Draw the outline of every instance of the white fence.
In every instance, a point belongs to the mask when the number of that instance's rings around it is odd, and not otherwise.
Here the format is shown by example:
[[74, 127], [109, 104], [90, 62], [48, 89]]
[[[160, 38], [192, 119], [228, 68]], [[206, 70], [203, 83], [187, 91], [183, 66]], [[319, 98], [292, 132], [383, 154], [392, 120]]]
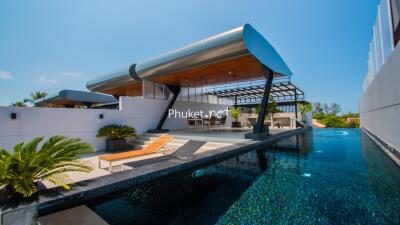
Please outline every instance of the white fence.
[[[0, 107], [0, 146], [10, 150], [17, 143], [24, 141], [28, 141], [35, 137], [40, 136], [48, 137], [60, 134], [72, 137], [79, 137], [88, 142], [92, 143], [96, 148], [101, 150], [105, 148], [105, 140], [101, 138], [96, 137], [97, 132], [102, 126], [115, 123], [129, 125], [136, 128], [137, 132], [142, 133], [155, 127], [168, 104], [168, 100], [139, 98], [125, 97], [120, 97], [120, 110], [100, 109], [81, 109], [59, 108], [26, 108]], [[225, 109], [230, 106], [204, 103], [186, 102], [177, 101], [173, 108], [181, 111], [192, 110], [202, 110], [204, 111]], [[164, 128], [175, 129], [186, 128], [186, 120], [170, 118], [166, 120]], [[11, 113], [16, 113], [17, 117], [15, 120], [11, 119]], [[103, 120], [98, 116], [103, 113]]]
[[372, 30], [372, 39], [370, 44], [370, 48], [368, 64], [368, 72], [365, 78], [363, 85], [363, 90], [366, 90], [390, 55], [392, 53], [394, 44], [393, 35], [393, 29], [391, 11], [390, 0], [381, 0], [377, 10], [377, 14], [375, 23]]
[[400, 150], [400, 88], [398, 87], [400, 83], [400, 45], [398, 45], [369, 86], [363, 95], [360, 102], [360, 118], [361, 126], [365, 128], [394, 147]]

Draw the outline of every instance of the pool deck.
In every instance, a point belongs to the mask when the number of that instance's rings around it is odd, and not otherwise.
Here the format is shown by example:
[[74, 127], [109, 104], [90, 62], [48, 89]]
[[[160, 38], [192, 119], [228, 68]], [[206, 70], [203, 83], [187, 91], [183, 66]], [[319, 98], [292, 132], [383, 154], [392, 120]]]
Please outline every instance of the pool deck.
[[[251, 140], [244, 138], [245, 133], [251, 132], [251, 128], [241, 128], [233, 130], [227, 127], [225, 131], [183, 130], [168, 132], [175, 138], [162, 149], [162, 150], [154, 154], [121, 160], [113, 163], [112, 173], [107, 170], [108, 167], [98, 168], [99, 155], [110, 154], [104, 151], [100, 151], [82, 157], [81, 161], [92, 168], [92, 171], [88, 173], [80, 172], [68, 172], [69, 182], [71, 183], [75, 183], [100, 177], [123, 171], [122, 165], [136, 161], [140, 161], [152, 158], [155, 158], [171, 154], [190, 140], [197, 141], [206, 141], [206, 144], [196, 151], [196, 154], [208, 151], [212, 151], [221, 148], [233, 145], [239, 143], [245, 143]], [[49, 182], [45, 181], [41, 183], [43, 187], [49, 189], [57, 187]], [[289, 129], [269, 129], [272, 135], [287, 131]], [[124, 169], [133, 169], [129, 167], [124, 167]]]
[[[259, 141], [244, 139], [243, 135], [245, 131], [239, 132], [221, 132], [227, 134], [218, 136], [215, 132], [208, 133], [190, 132], [179, 133], [179, 131], [171, 132], [177, 140], [207, 140], [213, 147], [204, 146], [191, 156], [182, 158], [172, 157], [167, 160], [157, 163], [151, 164], [138, 168], [134, 168], [110, 174], [108, 172], [98, 176], [93, 174], [91, 178], [76, 182], [70, 191], [64, 191], [57, 187], [41, 192], [39, 196], [32, 200], [16, 206], [10, 207], [15, 200], [4, 201], [2, 207], [2, 220], [4, 224], [21, 224], [21, 215], [28, 213], [37, 218], [38, 215], [45, 215], [65, 209], [80, 205], [95, 198], [126, 190], [135, 185], [141, 183], [180, 171], [192, 168], [209, 165], [235, 156], [276, 142], [282, 139], [305, 131], [306, 129], [299, 128], [291, 130], [271, 130], [272, 135], [267, 139]], [[32, 210], [37, 213], [32, 214]], [[101, 173], [97, 170], [96, 173]], [[22, 222], [26, 224], [31, 223]]]

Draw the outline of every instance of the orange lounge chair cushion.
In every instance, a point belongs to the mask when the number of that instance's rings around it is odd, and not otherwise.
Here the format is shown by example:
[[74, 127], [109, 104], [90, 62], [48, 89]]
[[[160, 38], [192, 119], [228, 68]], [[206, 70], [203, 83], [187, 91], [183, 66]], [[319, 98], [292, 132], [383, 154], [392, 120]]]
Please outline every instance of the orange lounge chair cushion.
[[136, 157], [140, 156], [154, 153], [161, 149], [164, 146], [173, 139], [173, 137], [169, 135], [165, 135], [160, 137], [148, 146], [142, 149], [137, 150], [133, 150], [125, 152], [118, 153], [106, 155], [99, 156], [99, 159], [107, 161], [113, 161]]

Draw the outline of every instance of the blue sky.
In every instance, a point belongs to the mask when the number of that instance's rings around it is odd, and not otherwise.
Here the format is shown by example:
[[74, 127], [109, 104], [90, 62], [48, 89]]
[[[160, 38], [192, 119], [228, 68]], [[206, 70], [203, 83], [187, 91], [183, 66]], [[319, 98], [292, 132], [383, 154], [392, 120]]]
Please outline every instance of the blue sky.
[[73, 89], [84, 90], [86, 81], [97, 76], [129, 64], [181, 46], [249, 22], [271, 42], [284, 59], [294, 73], [293, 81], [306, 92], [306, 98], [311, 101], [334, 102], [340, 103], [344, 111], [358, 111], [358, 102], [361, 95], [361, 86], [367, 70], [367, 62], [369, 47], [378, 0], [302, 0], [265, 0], [261, 1], [205, 0], [136, 1], [76, 0], [61, 1], [55, 0], [22, 1], [4, 0], [0, 2], [0, 105], [6, 105], [24, 98], [34, 91], [45, 91], [51, 93], [61, 89]]

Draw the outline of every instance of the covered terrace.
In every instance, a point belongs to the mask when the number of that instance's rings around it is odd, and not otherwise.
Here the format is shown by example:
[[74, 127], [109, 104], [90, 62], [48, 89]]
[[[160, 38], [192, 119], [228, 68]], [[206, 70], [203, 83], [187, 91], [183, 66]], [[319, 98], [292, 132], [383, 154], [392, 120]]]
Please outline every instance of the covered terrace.
[[[256, 112], [256, 108], [261, 104], [265, 90], [266, 84], [264, 80], [252, 80], [254, 81], [242, 82], [234, 84], [212, 86], [207, 89], [207, 95], [217, 96], [219, 98], [230, 99], [235, 107], [242, 107], [242, 112], [250, 114], [250, 116]], [[290, 77], [281, 78], [275, 79], [271, 86], [269, 101], [274, 101], [276, 105], [276, 109], [280, 112], [277, 114], [286, 114], [285, 117], [293, 117], [291, 123], [290, 127], [297, 127], [299, 118], [300, 116], [298, 110], [298, 104], [307, 104], [304, 92], [290, 81]], [[253, 126], [256, 118], [248, 118], [251, 126]], [[271, 120], [269, 125], [275, 126]]]
[[[87, 87], [92, 91], [100, 92], [117, 96], [144, 96], [145, 82], [151, 81], [160, 86], [162, 90], [168, 89], [171, 94], [167, 99], [171, 100], [155, 128], [148, 131], [153, 133], [169, 131], [163, 128], [163, 125], [181, 90], [181, 87], [205, 87], [213, 85], [234, 83], [251, 80], [263, 80], [265, 84], [261, 99], [261, 108], [258, 119], [265, 117], [273, 79], [277, 77], [283, 77], [292, 75], [291, 71], [279, 54], [265, 38], [248, 23], [239, 27], [210, 37], [162, 54], [148, 60], [139, 61], [115, 73], [108, 74], [88, 82]], [[252, 134], [248, 134], [247, 138], [261, 138], [270, 135], [262, 120], [258, 120]]]

